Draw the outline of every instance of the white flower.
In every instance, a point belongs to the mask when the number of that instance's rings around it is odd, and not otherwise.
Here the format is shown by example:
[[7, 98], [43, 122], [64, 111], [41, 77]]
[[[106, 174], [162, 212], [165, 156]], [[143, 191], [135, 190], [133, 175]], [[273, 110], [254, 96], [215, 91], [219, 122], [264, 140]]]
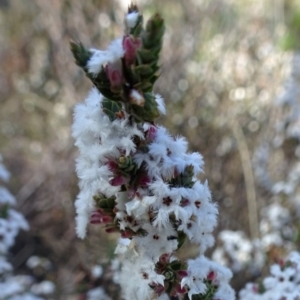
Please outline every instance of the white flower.
[[126, 203], [126, 210], [129, 216], [133, 216], [137, 218], [138, 220], [145, 219], [145, 220], [149, 219], [148, 212], [148, 206], [144, 204], [140, 198], [136, 197], [134, 199], [129, 202]]
[[108, 50], [104, 51], [93, 49], [89, 50], [93, 53], [87, 64], [88, 70], [89, 72], [94, 74], [97, 75], [101, 70], [102, 66], [106, 63], [114, 63], [116, 62], [124, 56], [124, 50], [122, 44], [122, 39], [120, 38], [114, 41], [109, 45]]
[[137, 22], [139, 16], [139, 12], [132, 12], [128, 14], [127, 14], [125, 18], [125, 23], [128, 28], [134, 28]]

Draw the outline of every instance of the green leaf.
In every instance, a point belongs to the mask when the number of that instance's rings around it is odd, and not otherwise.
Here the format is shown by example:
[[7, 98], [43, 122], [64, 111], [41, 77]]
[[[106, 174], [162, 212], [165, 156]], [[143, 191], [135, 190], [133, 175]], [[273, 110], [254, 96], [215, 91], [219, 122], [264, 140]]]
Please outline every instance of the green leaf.
[[147, 76], [148, 75], [153, 74], [153, 69], [148, 65], [144, 65], [146, 64], [142, 65], [140, 65], [133, 68], [134, 72], [140, 74], [138, 75], [143, 75]]
[[142, 121], [153, 122], [155, 118], [156, 118], [160, 115], [158, 110], [156, 100], [155, 102], [155, 97], [150, 93], [144, 93], [145, 103], [143, 107], [135, 105], [131, 105], [132, 111], [133, 114], [137, 121]]
[[122, 104], [119, 102], [110, 100], [110, 99], [105, 98], [102, 102], [102, 109], [105, 114], [109, 117], [111, 121], [115, 121], [113, 120], [117, 119], [117, 114], [121, 112], [122, 108]]
[[[131, 173], [135, 173], [137, 169], [137, 166], [133, 160], [134, 159], [130, 156], [121, 156], [118, 161], [118, 167], [120, 171], [124, 172], [124, 174], [129, 175], [135, 175]], [[133, 171], [135, 172], [132, 172]]]
[[152, 83], [147, 81], [143, 81], [143, 82], [138, 83], [134, 85], [134, 88], [138, 90], [140, 89], [141, 90], [144, 92], [147, 92], [152, 90], [153, 85]]
[[143, 64], [151, 62], [155, 59], [156, 59], [156, 55], [151, 51], [147, 49], [140, 49], [137, 51], [137, 55], [138, 55], [140, 59]]
[[86, 69], [87, 63], [90, 58], [92, 54], [89, 50], [85, 48], [81, 42], [70, 42], [70, 47], [72, 52], [75, 59], [76, 64], [82, 68], [86, 71]]
[[184, 244], [186, 237], [186, 235], [183, 231], [179, 231], [178, 234], [178, 239], [177, 237], [178, 243], [178, 248], [176, 249], [182, 248], [180, 247]]
[[174, 260], [176, 261], [172, 261], [170, 264], [171, 269], [172, 267], [172, 270], [177, 271], [182, 269], [182, 262], [178, 260]]
[[183, 172], [179, 174], [175, 177], [168, 181], [171, 187], [182, 187], [191, 188], [194, 184], [193, 178], [194, 170], [193, 166], [192, 165], [188, 165]]

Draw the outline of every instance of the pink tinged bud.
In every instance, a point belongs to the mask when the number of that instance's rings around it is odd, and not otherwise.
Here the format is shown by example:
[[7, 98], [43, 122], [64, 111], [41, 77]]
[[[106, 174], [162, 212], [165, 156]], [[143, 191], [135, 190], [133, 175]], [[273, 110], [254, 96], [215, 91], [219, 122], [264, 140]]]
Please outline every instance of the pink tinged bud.
[[154, 141], [157, 135], [157, 128], [154, 126], [150, 126], [150, 127], [146, 133], [146, 137], [149, 142], [150, 142]]
[[163, 285], [159, 284], [155, 284], [154, 290], [157, 295], [162, 295], [164, 292], [165, 291], [165, 287]]
[[114, 227], [109, 227], [104, 230], [108, 233], [111, 233], [118, 232], [118, 228]]
[[258, 286], [254, 284], [253, 283], [252, 289], [254, 293], [258, 293]]
[[185, 270], [181, 270], [177, 272], [177, 275], [181, 278], [187, 277], [188, 276], [188, 272]]
[[105, 164], [108, 166], [109, 170], [114, 171], [116, 171], [118, 167], [117, 163], [113, 161], [109, 161]]
[[284, 260], [281, 258], [276, 258], [275, 261], [278, 265], [279, 264], [280, 267], [283, 268], [285, 264]]
[[129, 36], [125, 36], [123, 39], [123, 48], [125, 51], [124, 57], [125, 59], [126, 65], [130, 65], [134, 63], [136, 55], [136, 50], [141, 47], [141, 40], [138, 38], [134, 38]]
[[108, 223], [112, 223], [113, 219], [111, 216], [103, 216], [102, 219], [102, 223], [107, 224]]
[[113, 186], [120, 186], [124, 184], [125, 184], [125, 179], [124, 177], [120, 175], [121, 176], [118, 176], [110, 180], [110, 184]]
[[111, 223], [113, 220], [114, 219], [110, 216], [106, 215], [100, 210], [97, 211], [92, 213], [90, 219], [90, 223], [93, 224], [104, 224]]
[[97, 212], [93, 212], [90, 217], [90, 223], [93, 224], [100, 224], [102, 219], [102, 217], [103, 215], [101, 211], [95, 211]]
[[126, 230], [121, 232], [121, 237], [124, 238], [132, 238], [133, 234], [131, 231]]
[[181, 286], [179, 283], [176, 287], [176, 292], [179, 294], [183, 294], [187, 293], [187, 289], [185, 287], [181, 287]]
[[213, 281], [216, 277], [216, 273], [213, 271], [209, 272], [209, 274], [207, 275], [207, 279], [211, 281]]
[[150, 177], [146, 175], [142, 175], [139, 179], [139, 185], [142, 187], [147, 187], [150, 182], [151, 182]]
[[116, 66], [109, 63], [108, 63], [105, 69], [106, 73], [111, 85], [111, 89], [114, 90], [119, 90], [121, 89], [124, 82], [124, 77], [123, 79], [122, 71]]
[[93, 218], [90, 219], [90, 224], [101, 224], [101, 219]]

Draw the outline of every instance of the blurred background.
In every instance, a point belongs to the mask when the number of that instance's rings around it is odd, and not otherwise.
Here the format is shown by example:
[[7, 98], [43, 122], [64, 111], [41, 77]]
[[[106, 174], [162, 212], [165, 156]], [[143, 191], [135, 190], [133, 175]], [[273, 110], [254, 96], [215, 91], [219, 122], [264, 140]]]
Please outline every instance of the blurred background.
[[[154, 90], [165, 98], [167, 115], [158, 120], [175, 135], [184, 135], [189, 142], [190, 150], [201, 152], [205, 162], [205, 173], [201, 179], [207, 179], [215, 202], [219, 205], [219, 224], [215, 231], [216, 245], [208, 254], [234, 268], [233, 287], [238, 291], [250, 280], [255, 280], [263, 275], [268, 265], [292, 249], [299, 249], [300, 241], [299, 205], [300, 201], [300, 164], [300, 26], [300, 2], [295, 0], [152, 0], [136, 0], [146, 20], [158, 10], [167, 22], [161, 61], [162, 73]], [[88, 239], [82, 241], [75, 236], [74, 201], [78, 191], [74, 160], [77, 156], [71, 135], [73, 106], [84, 99], [92, 85], [75, 63], [69, 48], [69, 40], [80, 40], [85, 46], [105, 49], [111, 40], [122, 35], [123, 19], [130, 1], [120, 0], [29, 0], [0, 0], [0, 150], [7, 168], [13, 174], [8, 188], [16, 197], [19, 209], [30, 223], [30, 231], [22, 232], [11, 252], [11, 259], [17, 274], [28, 273], [28, 258], [35, 256], [48, 258], [52, 266], [48, 268], [34, 268], [29, 271], [40, 280], [45, 279], [55, 282], [56, 290], [48, 299], [86, 299], [86, 291], [101, 284], [112, 299], [117, 299], [118, 287], [112, 284], [111, 260], [116, 242], [116, 236], [106, 234], [96, 226], [90, 226]], [[102, 278], [92, 275], [94, 265], [102, 265], [104, 272]], [[195, 255], [195, 250], [182, 251], [181, 256]]]

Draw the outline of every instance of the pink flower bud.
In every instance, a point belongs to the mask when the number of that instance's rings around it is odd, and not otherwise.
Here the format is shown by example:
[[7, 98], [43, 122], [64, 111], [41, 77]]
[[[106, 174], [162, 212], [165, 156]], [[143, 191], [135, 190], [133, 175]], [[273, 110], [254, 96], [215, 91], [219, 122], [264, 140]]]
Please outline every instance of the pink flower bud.
[[121, 237], [124, 238], [130, 238], [134, 235], [133, 234], [131, 231], [127, 230], [121, 232]]
[[113, 220], [114, 219], [110, 216], [106, 215], [107, 216], [103, 216], [102, 219], [102, 223], [107, 224], [107, 223], [111, 223]]
[[211, 281], [213, 281], [216, 277], [216, 273], [213, 271], [209, 272], [209, 274], [207, 275], [207, 279]]
[[150, 142], [154, 141], [157, 135], [157, 128], [154, 126], [150, 126], [150, 127], [146, 133], [146, 137], [149, 142]]
[[252, 285], [252, 289], [254, 293], [258, 293], [258, 286], [254, 284]]
[[111, 233], [118, 232], [118, 228], [114, 227], [108, 227], [104, 230], [108, 233]]
[[107, 215], [104, 214], [101, 210], [97, 210], [92, 213], [90, 217], [90, 223], [93, 224], [103, 224], [112, 223], [113, 219], [111, 216]]
[[101, 219], [91, 218], [90, 220], [90, 224], [101, 224]]
[[148, 185], [151, 181], [149, 176], [145, 175], [141, 175], [139, 179], [139, 185], [142, 187], [147, 187]]
[[120, 176], [117, 176], [110, 180], [110, 184], [113, 186], [120, 186], [124, 184], [125, 182], [125, 178], [123, 176], [119, 175]]
[[116, 162], [112, 161], [109, 161], [105, 164], [108, 166], [109, 170], [114, 171], [116, 171], [118, 168], [118, 166]]
[[274, 261], [278, 264], [279, 264], [280, 267], [283, 268], [285, 264], [284, 260], [282, 258], [278, 257], [274, 259], [276, 260]]
[[[158, 295], [160, 295], [164, 293], [165, 289], [165, 287], [163, 285], [155, 283], [153, 283], [155, 293]], [[152, 287], [152, 284], [151, 285]]]
[[129, 36], [125, 36], [123, 39], [123, 48], [125, 51], [124, 57], [125, 59], [126, 65], [130, 65], [134, 63], [136, 54], [136, 50], [141, 47], [141, 40], [138, 38], [134, 38]]
[[185, 270], [181, 270], [177, 272], [177, 275], [181, 278], [187, 277], [188, 276], [188, 272]]
[[106, 73], [111, 85], [111, 89], [112, 91], [119, 90], [121, 89], [124, 82], [124, 78], [123, 77], [122, 72], [116, 65], [108, 63], [105, 69]]
[[179, 283], [176, 287], [176, 292], [179, 294], [184, 294], [188, 291], [187, 290], [185, 287], [181, 287], [181, 286]]
[[101, 222], [101, 220], [103, 216], [103, 214], [101, 210], [96, 210], [98, 211], [95, 211], [91, 214], [90, 219], [90, 223], [93, 224], [100, 224]]

